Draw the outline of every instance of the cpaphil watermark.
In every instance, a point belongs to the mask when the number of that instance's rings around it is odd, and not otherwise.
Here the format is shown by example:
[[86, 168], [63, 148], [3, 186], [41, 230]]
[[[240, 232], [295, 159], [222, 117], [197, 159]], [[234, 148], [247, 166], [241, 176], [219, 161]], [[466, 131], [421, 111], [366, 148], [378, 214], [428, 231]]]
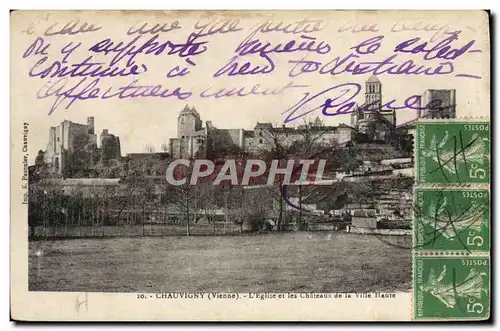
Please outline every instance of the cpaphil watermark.
[[203, 159], [190, 160], [188, 159], [178, 159], [170, 163], [166, 172], [166, 179], [168, 184], [176, 186], [185, 185], [197, 185], [205, 182], [214, 185], [266, 185], [270, 186], [281, 185], [331, 185], [332, 180], [323, 178], [325, 171], [326, 159], [306, 159], [272, 160], [267, 162], [263, 160], [257, 159], [238, 160], [234, 159], [220, 160], [215, 161]]

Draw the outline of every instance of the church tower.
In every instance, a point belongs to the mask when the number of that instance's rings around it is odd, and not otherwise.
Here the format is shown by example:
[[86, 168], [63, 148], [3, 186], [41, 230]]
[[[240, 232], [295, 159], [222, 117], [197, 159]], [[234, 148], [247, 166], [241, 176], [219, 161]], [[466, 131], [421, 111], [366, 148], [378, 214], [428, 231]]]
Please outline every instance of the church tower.
[[381, 84], [377, 77], [373, 75], [365, 82], [365, 104], [370, 105], [367, 109], [372, 111], [376, 110], [379, 111], [381, 110], [382, 96], [382, 89]]
[[194, 108], [190, 108], [187, 104], [179, 114], [178, 119], [178, 138], [186, 138], [195, 135], [195, 132], [202, 129], [202, 122], [199, 114]]

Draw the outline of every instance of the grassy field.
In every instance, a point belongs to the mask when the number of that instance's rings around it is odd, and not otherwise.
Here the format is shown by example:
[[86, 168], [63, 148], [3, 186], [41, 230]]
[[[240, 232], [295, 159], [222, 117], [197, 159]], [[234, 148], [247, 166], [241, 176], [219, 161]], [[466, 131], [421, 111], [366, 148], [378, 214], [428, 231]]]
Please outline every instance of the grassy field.
[[[327, 233], [296, 232], [292, 233], [246, 236], [155, 237], [80, 239], [29, 242], [29, 290], [58, 291], [147, 292], [207, 291], [228, 292], [357, 292], [380, 291], [405, 291], [411, 287], [411, 251], [389, 245], [375, 236], [340, 233]], [[38, 258], [34, 252], [43, 248], [38, 278], [37, 273]], [[395, 241], [397, 237], [384, 237], [384, 241]]]
[[[54, 237], [62, 238], [79, 237], [114, 237], [151, 236], [185, 236], [187, 231], [185, 224], [170, 224], [166, 225], [160, 224], [145, 224], [144, 226], [140, 225], [99, 226], [69, 226], [67, 230], [64, 226], [54, 227], [47, 227], [46, 234], [49, 238]], [[200, 223], [190, 225], [190, 231], [191, 235], [213, 235], [214, 231], [213, 224]], [[235, 234], [240, 232], [240, 226], [228, 221], [226, 225], [226, 233], [231, 234]], [[224, 233], [224, 222], [216, 222], [215, 235], [221, 235]], [[36, 226], [34, 234], [37, 239], [43, 239], [43, 226]]]

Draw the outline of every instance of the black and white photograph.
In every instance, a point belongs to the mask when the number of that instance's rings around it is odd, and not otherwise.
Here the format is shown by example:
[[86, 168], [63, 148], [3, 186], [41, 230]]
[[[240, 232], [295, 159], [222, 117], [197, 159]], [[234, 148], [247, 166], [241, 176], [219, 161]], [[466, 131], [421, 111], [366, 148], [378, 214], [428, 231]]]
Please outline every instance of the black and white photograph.
[[[455, 299], [438, 291], [452, 272], [436, 275], [424, 263], [416, 270], [415, 222], [421, 211], [415, 208], [415, 188], [420, 187], [418, 150], [437, 156], [438, 165], [451, 171], [459, 141], [449, 133], [428, 144], [418, 127], [423, 123], [472, 123], [475, 117], [488, 124], [490, 114], [488, 13], [478, 11], [14, 11], [11, 15], [12, 44], [11, 55], [11, 304], [17, 318], [29, 320], [99, 321], [158, 320], [269, 320], [413, 321], [416, 290], [451, 306]], [[455, 148], [439, 156], [455, 138]], [[482, 146], [490, 143], [486, 133], [482, 133]], [[444, 211], [439, 209], [440, 221], [446, 224]], [[445, 190], [448, 184], [428, 182]], [[486, 271], [469, 273], [486, 277]]]
[[[383, 85], [377, 76], [371, 76], [363, 84], [364, 103], [355, 107], [345, 122], [332, 126], [325, 124], [320, 116], [306, 117], [296, 125], [280, 125], [270, 122], [256, 122], [253, 128], [219, 128], [216, 120], [202, 118], [203, 110], [187, 104], [164, 121], [176, 124], [177, 135], [162, 141], [144, 140], [143, 150], [124, 154], [120, 137], [101, 125], [98, 117], [88, 117], [86, 124], [67, 120], [47, 129], [47, 148], [38, 152], [34, 165], [29, 166], [29, 190], [28, 199], [30, 252], [29, 287], [33, 291], [166, 292], [325, 292], [408, 291], [411, 285], [411, 260], [412, 192], [414, 173], [413, 146], [413, 122], [398, 125], [396, 110], [383, 108]], [[269, 169], [273, 160], [278, 160], [278, 168], [297, 174], [302, 170], [296, 161], [294, 168], [286, 168], [287, 160], [325, 160], [325, 170], [321, 179], [280, 184], [278, 177], [268, 186], [269, 170], [247, 185], [217, 179], [214, 173], [224, 174], [223, 165], [232, 160], [238, 175], [248, 172], [247, 160], [262, 160]], [[173, 185], [166, 180], [167, 169], [177, 159], [189, 160], [191, 172], [184, 175], [192, 177], [194, 160], [213, 161], [214, 172], [201, 182]], [[417, 115], [426, 118], [453, 118], [455, 114], [455, 90], [427, 89], [420, 96], [424, 104], [434, 105], [432, 109], [419, 110]], [[317, 174], [310, 167], [308, 175]]]

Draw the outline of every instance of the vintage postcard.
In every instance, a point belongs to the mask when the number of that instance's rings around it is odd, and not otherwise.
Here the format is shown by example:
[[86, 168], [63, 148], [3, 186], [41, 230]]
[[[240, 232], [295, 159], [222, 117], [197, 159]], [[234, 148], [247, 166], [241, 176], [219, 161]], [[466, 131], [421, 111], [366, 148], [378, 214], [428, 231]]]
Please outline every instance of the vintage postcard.
[[19, 321], [435, 321], [485, 320], [490, 318], [490, 194], [491, 164], [489, 12], [483, 11], [13, 11], [11, 21], [11, 317]]

